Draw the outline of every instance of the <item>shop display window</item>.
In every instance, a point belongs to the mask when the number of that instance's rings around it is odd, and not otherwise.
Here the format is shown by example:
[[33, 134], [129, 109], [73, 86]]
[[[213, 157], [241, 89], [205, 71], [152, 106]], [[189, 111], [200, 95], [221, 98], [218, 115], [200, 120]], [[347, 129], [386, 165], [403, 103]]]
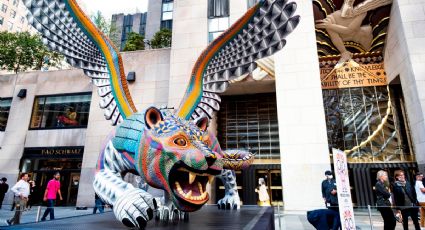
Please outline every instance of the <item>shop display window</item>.
[[49, 96], [37, 96], [34, 101], [33, 110], [30, 127], [30, 129], [49, 129], [72, 128], [83, 128], [87, 127], [89, 113], [91, 100], [91, 93], [84, 93], [82, 94], [59, 95]]
[[12, 98], [0, 98], [0, 131], [5, 131], [9, 115], [10, 107], [11, 109]]

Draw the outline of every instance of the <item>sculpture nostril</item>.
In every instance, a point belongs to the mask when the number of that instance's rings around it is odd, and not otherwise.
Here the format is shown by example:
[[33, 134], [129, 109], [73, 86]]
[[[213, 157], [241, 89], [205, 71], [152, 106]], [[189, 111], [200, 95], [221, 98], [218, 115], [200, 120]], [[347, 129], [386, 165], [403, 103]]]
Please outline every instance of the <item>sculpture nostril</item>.
[[205, 157], [205, 158], [207, 162], [208, 166], [209, 166], [213, 165], [217, 158], [214, 154], [211, 154]]

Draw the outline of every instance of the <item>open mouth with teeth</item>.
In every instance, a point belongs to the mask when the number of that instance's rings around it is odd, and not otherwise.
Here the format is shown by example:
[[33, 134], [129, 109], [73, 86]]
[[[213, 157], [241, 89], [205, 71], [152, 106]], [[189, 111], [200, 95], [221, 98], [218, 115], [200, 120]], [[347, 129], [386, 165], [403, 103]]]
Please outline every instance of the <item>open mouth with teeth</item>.
[[[200, 208], [204, 204], [208, 201], [209, 195], [206, 190], [207, 184], [213, 182], [215, 175], [219, 172], [194, 172], [184, 167], [175, 166], [171, 171], [169, 179], [170, 185], [174, 194], [182, 209], [187, 209], [184, 211], [194, 211]], [[190, 206], [190, 208], [185, 208], [186, 206]]]

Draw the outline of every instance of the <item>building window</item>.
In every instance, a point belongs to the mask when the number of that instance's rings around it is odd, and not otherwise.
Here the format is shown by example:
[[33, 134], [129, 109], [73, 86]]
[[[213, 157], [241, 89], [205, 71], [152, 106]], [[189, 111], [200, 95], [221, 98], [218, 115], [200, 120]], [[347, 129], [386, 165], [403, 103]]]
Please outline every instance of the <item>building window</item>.
[[209, 34], [208, 37], [208, 41], [211, 42], [215, 39], [227, 29], [228, 29], [229, 25], [229, 1], [227, 0], [208, 0], [208, 30]]
[[133, 16], [131, 15], [125, 15], [123, 21], [123, 31], [121, 37], [121, 46], [120, 48], [122, 51], [125, 46], [128, 38], [128, 33], [133, 32]]
[[19, 2], [18, 0], [13, 0], [13, 4], [14, 6], [18, 6]]
[[208, 0], [208, 18], [223, 17], [228, 17], [229, 15], [229, 0]]
[[217, 119], [218, 139], [222, 149], [237, 149], [248, 150], [253, 153], [256, 153], [256, 159], [280, 159], [280, 154], [276, 97], [274, 93], [261, 94], [230, 96], [222, 96], [222, 102], [221, 109], [218, 113]]
[[141, 16], [140, 21], [139, 34], [143, 35], [144, 37], [145, 35], [146, 23], [147, 17], [147, 13], [142, 13]]
[[1, 8], [2, 12], [6, 13], [7, 12], [7, 8], [8, 8], [6, 4], [3, 3], [2, 6], [2, 10]]
[[11, 18], [15, 18], [16, 16], [16, 11], [12, 10], [11, 10], [10, 14]]
[[162, 7], [161, 25], [161, 29], [164, 28], [166, 28], [172, 30], [173, 9], [173, 1], [167, 0], [163, 0]]
[[247, 0], [247, 4], [248, 8], [250, 8], [255, 5], [255, 4], [259, 2], [259, 0]]
[[214, 18], [208, 19], [208, 28], [209, 34], [208, 38], [209, 42], [211, 42], [215, 39], [227, 29], [228, 29], [229, 25], [229, 17], [222, 17], [220, 18]]
[[4, 24], [4, 19], [1, 15], [0, 18], [0, 26]]
[[8, 30], [11, 31], [13, 30], [13, 23], [9, 21], [8, 24]]
[[24, 23], [25, 19], [25, 17], [21, 16], [20, 21], [22, 24]]
[[0, 131], [5, 131], [9, 115], [10, 107], [11, 109], [12, 98], [1, 98], [0, 101]]
[[83, 94], [76, 94], [52, 96], [37, 96], [34, 102], [32, 115], [30, 129], [46, 129], [69, 128], [82, 128], [87, 127], [91, 98], [91, 93], [85, 93]]

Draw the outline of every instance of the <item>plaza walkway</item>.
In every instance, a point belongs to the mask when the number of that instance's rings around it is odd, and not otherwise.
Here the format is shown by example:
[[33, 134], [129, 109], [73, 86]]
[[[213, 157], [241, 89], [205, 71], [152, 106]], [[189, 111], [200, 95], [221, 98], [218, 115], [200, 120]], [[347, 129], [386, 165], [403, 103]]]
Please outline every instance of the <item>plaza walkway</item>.
[[[315, 230], [308, 222], [304, 212], [280, 214], [280, 224], [279, 221], [279, 216], [275, 207], [275, 229], [290, 230]], [[83, 219], [93, 223], [102, 219], [101, 215], [92, 215], [92, 208], [88, 208], [87, 210], [76, 210], [75, 207], [55, 207], [55, 215], [56, 219], [61, 221], [56, 223], [68, 223], [70, 224], [75, 221], [83, 220]], [[372, 221], [373, 229], [371, 226], [369, 216], [367, 210], [355, 210], [356, 223], [359, 229], [365, 230], [376, 229], [374, 230], [383, 229], [383, 223], [380, 214], [376, 210], [372, 211]], [[10, 209], [3, 205], [3, 209], [0, 210], [0, 229], [5, 229], [5, 220], [11, 218], [15, 212], [10, 211]], [[36, 219], [38, 207], [34, 207], [29, 211], [24, 212], [21, 223], [34, 223]], [[122, 226], [119, 222], [114, 220], [112, 213], [107, 214], [109, 220], [118, 223], [113, 224], [114, 228]], [[31, 229], [26, 225], [22, 225], [22, 228], [11, 228], [14, 229]], [[221, 229], [220, 226], [226, 226], [224, 225], [219, 225], [225, 223], [217, 223], [216, 229]], [[401, 230], [402, 226], [398, 222], [396, 230]], [[111, 212], [111, 209], [105, 209], [106, 213]], [[86, 216], [83, 218], [73, 218], [78, 216]], [[41, 216], [43, 213], [45, 207], [42, 207]], [[51, 227], [48, 229], [56, 229]], [[411, 222], [412, 230], [413, 226]], [[50, 221], [44, 222], [49, 223]], [[123, 227], [122, 229], [127, 229]]]

